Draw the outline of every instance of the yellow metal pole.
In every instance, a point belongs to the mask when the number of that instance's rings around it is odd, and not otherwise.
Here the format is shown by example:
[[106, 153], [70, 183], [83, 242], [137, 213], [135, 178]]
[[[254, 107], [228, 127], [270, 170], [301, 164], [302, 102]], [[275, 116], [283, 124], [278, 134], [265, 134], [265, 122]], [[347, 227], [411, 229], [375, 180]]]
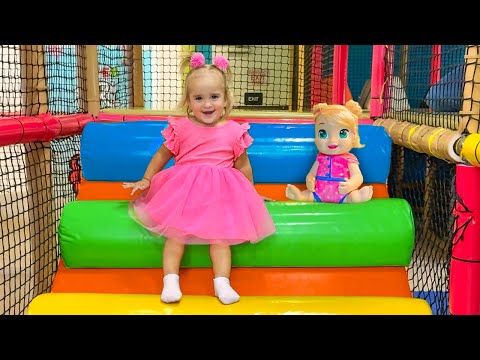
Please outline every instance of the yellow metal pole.
[[470, 45], [466, 47], [465, 61], [466, 59], [465, 78], [465, 84], [464, 88], [462, 109], [460, 113], [461, 116], [458, 129], [459, 132], [465, 132], [469, 134], [480, 132], [480, 124], [479, 126], [480, 117], [480, 45]]
[[303, 112], [304, 90], [304, 78], [305, 50], [305, 46], [303, 45], [299, 45], [298, 50], [299, 55], [298, 62], [298, 73], [297, 71], [298, 83], [297, 81], [298, 86], [297, 111], [299, 111]]
[[95, 116], [97, 116], [100, 111], [100, 104], [99, 81], [98, 56], [97, 46], [95, 45], [86, 45], [85, 53], [86, 55], [86, 72], [87, 94], [87, 111]]
[[133, 45], [132, 54], [133, 52], [133, 104], [134, 108], [144, 108], [143, 78], [143, 64], [142, 49], [142, 45]]
[[[27, 206], [28, 217], [26, 229], [26, 239], [18, 238], [14, 240], [19, 242], [19, 246], [14, 247], [21, 253], [15, 254], [16, 261], [18, 261], [20, 266], [25, 266], [19, 263], [26, 261], [21, 258], [22, 247], [27, 247], [27, 242], [31, 250], [29, 263], [33, 265], [34, 280], [33, 297], [46, 291], [51, 284], [52, 278], [55, 268], [57, 257], [56, 253], [55, 222], [53, 218], [53, 198], [52, 193], [51, 146], [49, 142], [36, 142], [25, 144], [25, 169], [27, 193], [27, 204], [23, 204], [23, 199], [18, 200], [22, 209]], [[23, 101], [25, 108], [25, 115], [30, 116], [44, 114], [48, 111], [47, 96], [47, 83], [45, 65], [45, 51], [42, 45], [21, 45], [20, 50], [20, 57]], [[33, 289], [24, 289], [26, 294]]]

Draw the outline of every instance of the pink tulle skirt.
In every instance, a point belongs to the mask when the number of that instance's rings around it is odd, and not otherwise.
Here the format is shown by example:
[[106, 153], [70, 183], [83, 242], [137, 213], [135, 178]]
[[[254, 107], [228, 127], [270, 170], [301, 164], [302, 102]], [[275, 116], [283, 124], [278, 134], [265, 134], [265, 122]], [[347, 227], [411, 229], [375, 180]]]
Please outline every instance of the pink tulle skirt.
[[138, 197], [129, 204], [129, 213], [132, 218], [153, 233], [188, 244], [210, 244], [215, 243], [232, 245], [248, 242], [255, 243], [275, 233], [275, 226], [262, 198], [258, 194], [253, 186], [239, 170], [232, 168], [225, 168], [206, 165], [175, 165], [156, 174], [152, 179], [150, 188], [141, 193]]

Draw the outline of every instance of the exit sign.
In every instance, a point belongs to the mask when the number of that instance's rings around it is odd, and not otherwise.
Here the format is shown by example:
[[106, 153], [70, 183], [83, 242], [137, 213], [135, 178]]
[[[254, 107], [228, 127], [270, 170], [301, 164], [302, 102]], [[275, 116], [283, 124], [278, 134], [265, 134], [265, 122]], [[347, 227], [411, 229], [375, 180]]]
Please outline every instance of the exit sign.
[[263, 93], [245, 93], [245, 96], [244, 101], [245, 105], [262, 105], [263, 103]]

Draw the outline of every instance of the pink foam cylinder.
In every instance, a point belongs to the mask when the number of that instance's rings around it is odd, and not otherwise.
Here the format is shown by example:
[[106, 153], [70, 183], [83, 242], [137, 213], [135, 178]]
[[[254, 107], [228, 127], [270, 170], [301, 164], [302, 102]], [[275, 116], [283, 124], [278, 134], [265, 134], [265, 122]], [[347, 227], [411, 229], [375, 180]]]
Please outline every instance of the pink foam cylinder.
[[89, 122], [96, 121], [94, 116], [90, 114], [75, 114], [71, 115], [64, 115], [56, 117], [61, 125], [61, 131], [58, 136], [64, 137], [74, 135], [81, 134], [85, 125]]
[[450, 313], [454, 315], [480, 315], [480, 293], [477, 286], [473, 286], [480, 279], [480, 263], [470, 263], [458, 260], [452, 258], [450, 269], [450, 284], [449, 303]]
[[[115, 122], [126, 121], [127, 116], [128, 117], [132, 119], [128, 121], [140, 120], [144, 120], [138, 118], [143, 116], [141, 115], [138, 116], [134, 115], [130, 115], [128, 116], [119, 114], [115, 114], [105, 113], [100, 112], [97, 116], [97, 121], [106, 122]], [[158, 117], [158, 115], [154, 115], [151, 117]], [[142, 117], [147, 118], [147, 115]], [[160, 117], [165, 118], [165, 115]]]
[[452, 256], [450, 272], [450, 285], [449, 300], [451, 313], [455, 315], [480, 315], [480, 202], [480, 168], [460, 164], [456, 166], [456, 189], [458, 196], [461, 201], [457, 200], [454, 212], [456, 216], [454, 227], [454, 232], [452, 250]]
[[[22, 136], [20, 142], [23, 143], [27, 143], [37, 141], [41, 137], [45, 136], [46, 128], [44, 122], [40, 119], [36, 117], [30, 116], [26, 116], [24, 117], [18, 117], [17, 120], [21, 123], [22, 127], [21, 128], [21, 132]], [[1, 128], [0, 131], [1, 133]]]
[[0, 146], [4, 146], [21, 143], [40, 142], [50, 141], [58, 137], [63, 137], [77, 134], [81, 134], [84, 126], [91, 121], [96, 121], [92, 114], [84, 114], [64, 115], [54, 116], [48, 113], [35, 116], [30, 116], [8, 117], [0, 119]]
[[5, 118], [0, 120], [0, 146], [4, 146], [19, 143], [23, 136], [23, 127], [21, 122], [16, 118]]
[[40, 137], [40, 141], [50, 141], [50, 140], [55, 138], [61, 134], [62, 130], [62, 125], [59, 120], [59, 119], [55, 117], [50, 114], [42, 114], [35, 117], [38, 118], [43, 122], [45, 129], [43, 136]]

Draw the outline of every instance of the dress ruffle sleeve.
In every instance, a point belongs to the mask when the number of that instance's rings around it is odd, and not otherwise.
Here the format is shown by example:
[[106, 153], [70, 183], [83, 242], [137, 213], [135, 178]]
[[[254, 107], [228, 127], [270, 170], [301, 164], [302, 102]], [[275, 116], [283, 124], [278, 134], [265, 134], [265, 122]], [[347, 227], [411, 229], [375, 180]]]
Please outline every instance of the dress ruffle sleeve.
[[174, 156], [178, 155], [180, 143], [179, 138], [179, 121], [182, 121], [178, 119], [170, 118], [167, 127], [163, 130], [161, 132], [165, 140], [164, 145], [171, 151]]
[[243, 154], [246, 148], [247, 149], [253, 142], [253, 138], [249, 135], [248, 131], [250, 128], [250, 124], [246, 123], [242, 123], [244, 124], [240, 124], [240, 132], [239, 136], [238, 136], [234, 146], [234, 160], [236, 160], [239, 156]]
[[354, 163], [359, 164], [359, 160], [358, 159], [354, 154], [350, 153], [349, 152], [346, 156], [347, 161], [350, 163]]

